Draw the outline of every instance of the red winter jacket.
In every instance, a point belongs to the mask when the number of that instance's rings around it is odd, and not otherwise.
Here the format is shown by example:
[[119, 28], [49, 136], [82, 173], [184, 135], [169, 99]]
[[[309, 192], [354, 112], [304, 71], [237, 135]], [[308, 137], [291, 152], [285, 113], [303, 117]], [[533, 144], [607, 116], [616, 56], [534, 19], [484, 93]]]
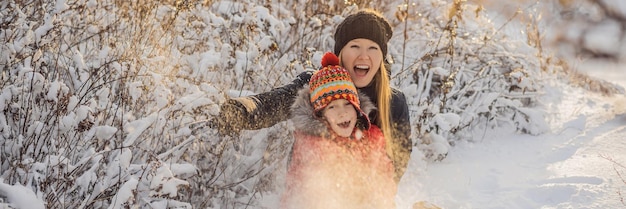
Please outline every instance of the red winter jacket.
[[[360, 139], [339, 137], [331, 132], [322, 119], [314, 116], [312, 107], [309, 101], [309, 92], [307, 88], [301, 90], [292, 108], [293, 114], [292, 120], [296, 129], [294, 135], [295, 139], [286, 179], [286, 188], [281, 200], [281, 208], [342, 208], [395, 208], [394, 202], [397, 186], [394, 180], [393, 164], [385, 152], [385, 141], [382, 133], [378, 127], [372, 124], [369, 130], [357, 130], [354, 135], [361, 136]], [[361, 108], [366, 114], [374, 108], [373, 104], [363, 95], [359, 95], [361, 100]]]

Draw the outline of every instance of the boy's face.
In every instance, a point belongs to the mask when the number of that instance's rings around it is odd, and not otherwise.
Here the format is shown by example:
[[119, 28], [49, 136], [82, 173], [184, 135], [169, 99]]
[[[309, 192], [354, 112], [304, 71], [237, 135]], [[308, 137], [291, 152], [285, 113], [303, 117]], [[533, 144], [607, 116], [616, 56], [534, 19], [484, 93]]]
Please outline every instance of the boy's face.
[[380, 47], [377, 43], [367, 39], [359, 38], [350, 41], [341, 49], [341, 58], [342, 66], [346, 68], [350, 74], [353, 81], [356, 87], [359, 88], [369, 85], [378, 71], [382, 63], [383, 57]]
[[349, 137], [352, 133], [357, 121], [357, 114], [356, 110], [352, 104], [348, 100], [344, 99], [338, 99], [333, 101], [326, 106], [323, 111], [323, 115], [326, 120], [333, 131], [338, 135], [344, 137]]

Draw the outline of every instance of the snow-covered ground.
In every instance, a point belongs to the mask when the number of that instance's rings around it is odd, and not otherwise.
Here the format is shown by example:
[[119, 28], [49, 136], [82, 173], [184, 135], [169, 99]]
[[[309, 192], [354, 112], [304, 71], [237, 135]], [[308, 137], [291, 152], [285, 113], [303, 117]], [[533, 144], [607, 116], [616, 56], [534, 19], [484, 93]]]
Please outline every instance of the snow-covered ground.
[[[622, 95], [603, 96], [585, 92], [566, 86], [554, 86], [555, 91], [547, 94], [544, 101], [549, 107], [550, 116], [548, 120], [553, 128], [551, 133], [535, 136], [500, 133], [487, 137], [481, 143], [462, 143], [452, 148], [445, 160], [424, 165], [414, 165], [412, 169], [413, 175], [407, 175], [403, 182], [400, 198], [402, 208], [416, 200], [425, 200], [445, 208], [625, 208], [626, 204], [623, 199], [626, 194], [626, 151], [626, 97]], [[583, 70], [591, 75], [626, 87], [626, 69], [617, 65], [597, 70], [597, 64], [595, 69]]]

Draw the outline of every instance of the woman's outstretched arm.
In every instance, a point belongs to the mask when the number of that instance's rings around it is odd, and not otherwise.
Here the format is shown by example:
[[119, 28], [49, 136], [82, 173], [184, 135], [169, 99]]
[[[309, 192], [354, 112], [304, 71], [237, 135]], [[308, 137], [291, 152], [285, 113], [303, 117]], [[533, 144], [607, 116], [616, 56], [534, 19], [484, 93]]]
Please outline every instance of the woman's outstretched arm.
[[282, 121], [287, 120], [290, 116], [290, 108], [294, 101], [297, 93], [305, 84], [308, 84], [313, 71], [305, 71], [297, 76], [291, 83], [281, 87], [275, 88], [267, 92], [256, 95], [229, 99], [221, 105], [219, 114], [217, 119], [218, 131], [220, 135], [237, 135], [242, 130], [255, 130], [270, 127]]

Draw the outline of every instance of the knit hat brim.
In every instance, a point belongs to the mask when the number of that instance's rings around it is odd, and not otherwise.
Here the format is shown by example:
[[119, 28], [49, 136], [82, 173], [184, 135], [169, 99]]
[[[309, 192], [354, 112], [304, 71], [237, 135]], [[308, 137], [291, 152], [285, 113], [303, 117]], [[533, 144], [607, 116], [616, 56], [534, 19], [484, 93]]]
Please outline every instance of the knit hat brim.
[[350, 102], [355, 109], [357, 113], [357, 125], [365, 130], [369, 130], [370, 125], [371, 121], [370, 121], [368, 116], [367, 115], [360, 107], [360, 103], [358, 103], [354, 100], [341, 97], [338, 97], [328, 102], [323, 105], [317, 106], [314, 105], [314, 108], [315, 114], [319, 114], [323, 109], [327, 107], [329, 103], [335, 100], [340, 99], [345, 99]]
[[378, 44], [384, 56], [387, 56], [387, 44], [393, 35], [391, 26], [385, 18], [380, 14], [376, 12], [368, 10], [364, 10], [346, 17], [337, 27], [334, 36], [335, 41], [334, 50], [334, 54], [339, 54], [341, 50], [349, 41], [360, 38], [368, 39]]

